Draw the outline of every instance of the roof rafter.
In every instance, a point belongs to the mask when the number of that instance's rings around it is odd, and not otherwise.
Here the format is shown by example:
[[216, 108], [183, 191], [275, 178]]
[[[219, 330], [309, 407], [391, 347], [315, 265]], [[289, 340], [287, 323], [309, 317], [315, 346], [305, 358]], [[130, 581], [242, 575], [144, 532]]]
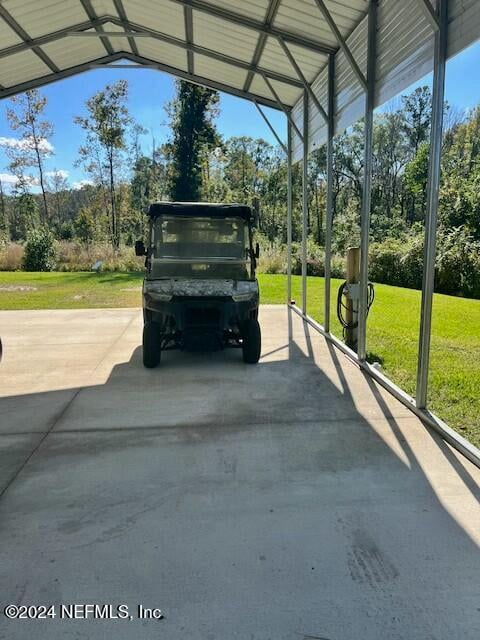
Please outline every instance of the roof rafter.
[[296, 61], [293, 55], [285, 42], [281, 37], [278, 37], [278, 40], [286, 55], [295, 71], [302, 82], [304, 87], [307, 91], [310, 97], [316, 106], [318, 110], [323, 117], [324, 121], [328, 123], [328, 118], [327, 114], [322, 106], [319, 101], [312, 88], [310, 84], [304, 75], [300, 67]]
[[[87, 15], [92, 25], [97, 21], [97, 16], [92, 4], [91, 5], [91, 0], [80, 0], [81, 4]], [[107, 39], [102, 38], [102, 42], [107, 54], [111, 55], [115, 54], [110, 43]], [[99, 33], [103, 33], [103, 27], [97, 24], [94, 28]]]
[[[188, 45], [193, 45], [193, 21], [192, 8], [185, 6], [183, 7], [184, 11], [185, 33], [185, 40]], [[187, 51], [187, 64], [189, 73], [194, 73], [194, 56], [193, 52], [190, 47]]]
[[265, 82], [274, 98], [277, 104], [286, 116], [291, 125], [295, 130], [300, 139], [303, 141], [303, 136], [301, 132], [292, 117], [291, 112], [282, 101], [279, 96], [272, 84], [266, 75], [263, 75], [264, 82]]
[[250, 101], [256, 101], [263, 105], [271, 107], [278, 110], [280, 106], [277, 102], [268, 98], [227, 85], [223, 83], [205, 78], [196, 74], [190, 74], [185, 71], [157, 61], [141, 56], [137, 56], [126, 53], [123, 57], [141, 65], [145, 64], [156, 67], [160, 70], [193, 83], [227, 93], [235, 96], [244, 98]]
[[[115, 8], [117, 12], [126, 32], [128, 29], [128, 20], [127, 16], [122, 0], [113, 0]], [[131, 37], [128, 37], [129, 46], [134, 54], [138, 55], [139, 53], [135, 40]]]
[[256, 100], [253, 101], [255, 105], [260, 114], [272, 133], [283, 150], [287, 155], [288, 151], [286, 146], [283, 142], [273, 126], [268, 118]]
[[[193, 83], [220, 91], [252, 101], [256, 101], [260, 104], [279, 110], [279, 106], [276, 101], [265, 97], [238, 89], [185, 71], [129, 52], [118, 52], [94, 60], [27, 81], [0, 90], [0, 99], [7, 98], [33, 88], [44, 86], [55, 82], [101, 66], [108, 68], [109, 63], [121, 60], [129, 60], [137, 64], [139, 69], [144, 66], [162, 71]], [[131, 68], [137, 68], [133, 64]]]
[[[47, 85], [62, 79], [70, 77], [89, 70], [91, 68], [93, 61], [79, 64], [67, 69], [56, 72], [17, 84], [0, 91], [0, 99], [7, 98], [31, 89]], [[103, 62], [107, 63], [116, 61], [126, 57], [126, 53], [116, 53], [103, 57], [97, 58], [94, 62], [98, 63]]]
[[[30, 43], [32, 39], [29, 35], [13, 17], [5, 8], [1, 3], [0, 5], [0, 16], [6, 23], [16, 34], [20, 38], [26, 43]], [[32, 46], [31, 49], [37, 56], [51, 71], [55, 73], [59, 71], [59, 69], [49, 57], [43, 51], [39, 46]]]
[[[253, 65], [258, 65], [264, 50], [268, 35], [262, 31], [259, 35], [254, 53], [251, 61]], [[271, 26], [277, 13], [281, 0], [269, 0], [269, 4], [267, 10], [264, 24], [267, 28]], [[253, 72], [249, 72], [244, 85], [244, 90], [249, 91], [254, 76]]]
[[[133, 37], [151, 37], [193, 53], [205, 56], [248, 71], [261, 74], [265, 74], [272, 79], [295, 86], [303, 88], [303, 84], [295, 78], [283, 74], [278, 72], [253, 65], [249, 63], [199, 45], [189, 44], [178, 38], [154, 30], [132, 22], [128, 22], [127, 26]], [[68, 35], [82, 37], [124, 37], [124, 33], [120, 32], [112, 32], [96, 33], [84, 30], [76, 32], [69, 32]], [[109, 21], [123, 27], [118, 19], [112, 17]]]
[[435, 32], [440, 29], [440, 22], [437, 14], [433, 6], [429, 0], [419, 0], [422, 9], [426, 17], [430, 23]]
[[367, 82], [365, 76], [361, 71], [345, 40], [339, 30], [334, 20], [326, 6], [323, 0], [314, 0], [328, 25], [335, 36], [339, 45], [362, 86], [365, 91], [367, 90]]
[[234, 24], [245, 27], [257, 32], [275, 36], [281, 35], [285, 40], [303, 47], [309, 49], [325, 54], [335, 53], [336, 49], [329, 46], [290, 32], [270, 26], [266, 26], [263, 22], [203, 1], [204, 0], [169, 0], [180, 5], [190, 7], [194, 10], [208, 14]]
[[57, 31], [34, 38], [27, 42], [22, 42], [5, 48], [0, 50], [0, 58], [6, 57], [23, 51], [32, 49], [36, 46], [41, 46], [60, 39], [69, 35], [73, 31], [77, 32], [86, 30], [106, 23], [112, 20], [109, 18], [102, 18], [94, 21], [87, 21], [61, 29]]

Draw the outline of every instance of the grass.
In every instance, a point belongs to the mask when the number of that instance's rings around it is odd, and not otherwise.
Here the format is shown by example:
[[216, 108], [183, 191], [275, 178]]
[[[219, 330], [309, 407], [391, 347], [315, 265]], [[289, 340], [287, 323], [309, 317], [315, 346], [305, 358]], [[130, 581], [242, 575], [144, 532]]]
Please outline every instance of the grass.
[[93, 272], [53, 272], [49, 273], [25, 272], [0, 272], [0, 309], [6, 310], [21, 309], [61, 309], [94, 308], [133, 307], [141, 306], [141, 285], [144, 274], [137, 272], [128, 273], [116, 272], [97, 273]]
[[[436, 294], [434, 298], [431, 359], [429, 407], [443, 419], [478, 446], [480, 439], [480, 300], [471, 300]], [[33, 309], [137, 307], [141, 305], [141, 291], [142, 273], [46, 273], [0, 272], [0, 309]], [[414, 396], [415, 388], [420, 310], [420, 291], [376, 284], [376, 295], [369, 319], [367, 341], [370, 360], [380, 361], [385, 373], [408, 393]], [[286, 276], [261, 274], [259, 277], [262, 303], [284, 303], [286, 294]], [[324, 279], [309, 277], [307, 285], [308, 313], [323, 324]], [[332, 280], [332, 316], [331, 331], [341, 337], [341, 328], [335, 314], [337, 290], [341, 280]], [[299, 304], [301, 298], [301, 277], [293, 276], [292, 294]]]

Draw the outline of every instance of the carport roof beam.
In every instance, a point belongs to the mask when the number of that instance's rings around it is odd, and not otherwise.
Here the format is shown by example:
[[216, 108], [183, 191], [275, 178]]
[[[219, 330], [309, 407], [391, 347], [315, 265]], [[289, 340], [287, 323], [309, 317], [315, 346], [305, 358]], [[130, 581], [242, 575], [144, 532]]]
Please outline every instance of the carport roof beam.
[[[95, 24], [97, 17], [95, 10], [92, 5], [90, 0], [80, 0], [81, 4], [89, 19], [91, 24], [95, 29], [97, 33], [103, 33], [103, 28], [100, 24]], [[107, 54], [111, 55], [115, 54], [111, 44], [108, 40], [102, 39], [102, 42]]]
[[188, 72], [192, 74], [194, 73], [194, 55], [192, 50], [193, 40], [193, 18], [192, 11], [191, 7], [185, 6], [183, 7], [184, 11], [185, 33], [185, 41], [188, 46], [187, 53], [187, 60]]
[[266, 115], [261, 108], [256, 100], [254, 100], [254, 104], [267, 125], [286, 155], [288, 152], [286, 145], [282, 141], [275, 129]]
[[339, 30], [334, 20], [326, 6], [323, 0], [314, 0], [320, 10], [334, 35], [339, 45], [353, 70], [360, 82], [364, 90], [367, 91], [367, 81], [364, 75], [360, 69], [351, 51]]
[[418, 0], [423, 10], [426, 17], [430, 23], [434, 31], [438, 31], [440, 27], [439, 19], [435, 11], [433, 6], [429, 0]]
[[[303, 88], [303, 83], [295, 79], [278, 72], [261, 67], [255, 66], [250, 63], [237, 59], [217, 51], [212, 50], [199, 45], [189, 44], [183, 40], [177, 38], [134, 23], [128, 22], [126, 26], [131, 30], [128, 33], [133, 37], [150, 37], [194, 53], [196, 53], [254, 73], [264, 74], [273, 79], [299, 88]], [[80, 30], [68, 32], [68, 36], [102, 38], [106, 37], [119, 38], [125, 38], [126, 32], [107, 32], [99, 33], [90, 31]], [[110, 22], [117, 24], [116, 19], [112, 18]]]
[[162, 63], [135, 55], [129, 52], [118, 52], [111, 56], [107, 56], [67, 68], [55, 73], [37, 78], [0, 90], [0, 99], [7, 98], [30, 89], [46, 85], [78, 74], [92, 69], [101, 67], [103, 62], [104, 67], [108, 68], [109, 63], [121, 60], [130, 60], [138, 65], [156, 69], [181, 78], [193, 83], [220, 91], [252, 101], [257, 100], [259, 103], [277, 110], [281, 109], [280, 105], [274, 100], [251, 93], [246, 93], [240, 90], [195, 74], [189, 74], [185, 71]]
[[[15, 33], [18, 37], [26, 43], [31, 42], [31, 37], [29, 35], [5, 8], [0, 2], [0, 16], [5, 22]], [[42, 49], [37, 46], [33, 46], [32, 50], [37, 56], [51, 71], [55, 73], [59, 71], [59, 69], [49, 57], [45, 53]]]
[[278, 94], [271, 83], [269, 79], [265, 74], [261, 74], [264, 80], [275, 99], [276, 102], [280, 108], [284, 113], [299, 137], [303, 141], [303, 135], [291, 116], [291, 112], [284, 104], [281, 100]]
[[139, 64], [144, 64], [155, 67], [160, 70], [193, 83], [227, 93], [239, 97], [244, 98], [252, 102], [256, 100], [259, 103], [277, 110], [283, 110], [284, 106], [274, 100], [249, 92], [244, 91], [204, 77], [196, 74], [190, 74], [185, 71], [157, 61], [127, 53], [123, 53], [121, 57], [128, 59]]
[[[252, 65], [258, 65], [263, 53], [267, 39], [267, 34], [263, 32], [259, 34], [259, 35], [252, 59]], [[271, 26], [274, 19], [277, 13], [281, 0], [269, 0], [266, 16], [264, 24], [267, 28]], [[245, 91], [249, 90], [254, 76], [253, 72], [249, 72], [246, 79], [243, 87]]]
[[286, 40], [305, 48], [325, 54], [335, 53], [335, 49], [329, 46], [284, 30], [271, 26], [267, 26], [262, 22], [247, 16], [230, 11], [215, 5], [210, 4], [201, 0], [171, 0], [171, 1], [184, 6], [188, 6], [197, 11], [202, 12], [260, 33], [265, 33], [274, 37], [281, 35]]
[[322, 116], [325, 122], [328, 123], [328, 117], [325, 111], [304, 75], [301, 69], [297, 63], [293, 55], [288, 47], [286, 43], [281, 36], [278, 36], [278, 40], [280, 44], [288, 58], [291, 64], [309, 95], [311, 99], [316, 106], [318, 110]]
[[[128, 30], [127, 27], [128, 20], [127, 16], [122, 0], [113, 0], [115, 8], [126, 31]], [[128, 38], [129, 45], [131, 49], [134, 54], [139, 55], [139, 52], [135, 41], [130, 35]]]
[[[96, 19], [93, 21], [85, 21], [32, 39], [28, 41], [24, 41], [7, 47], [0, 50], [0, 58], [2, 58], [38, 47], [74, 34], [82, 33], [87, 33], [87, 29], [100, 27], [107, 22], [112, 21], [108, 16], [101, 19]], [[95, 36], [101, 35], [93, 32], [88, 32]], [[113, 55], [113, 52], [108, 55]]]

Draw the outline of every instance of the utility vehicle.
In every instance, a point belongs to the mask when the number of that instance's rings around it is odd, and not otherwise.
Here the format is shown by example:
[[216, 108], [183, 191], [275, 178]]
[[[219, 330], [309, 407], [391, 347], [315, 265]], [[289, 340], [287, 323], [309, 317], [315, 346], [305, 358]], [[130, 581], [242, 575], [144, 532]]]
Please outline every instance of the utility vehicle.
[[261, 349], [261, 334], [258, 319], [259, 289], [256, 277], [256, 266], [259, 253], [258, 243], [253, 245], [254, 216], [250, 207], [241, 204], [161, 202], [149, 206], [149, 230], [147, 246], [140, 240], [135, 243], [136, 255], [145, 255], [146, 272], [143, 285], [143, 364], [150, 369], [159, 364], [162, 350], [174, 348], [203, 351], [233, 347], [241, 347], [245, 363], [258, 363]]

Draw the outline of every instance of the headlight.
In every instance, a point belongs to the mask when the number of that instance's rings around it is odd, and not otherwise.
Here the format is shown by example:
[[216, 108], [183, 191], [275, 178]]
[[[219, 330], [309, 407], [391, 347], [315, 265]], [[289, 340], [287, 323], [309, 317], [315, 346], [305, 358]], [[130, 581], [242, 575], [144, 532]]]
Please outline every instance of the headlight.
[[235, 302], [246, 301], [253, 299], [258, 296], [258, 284], [256, 281], [252, 282], [248, 281], [240, 281], [234, 289], [232, 297]]
[[163, 283], [150, 283], [146, 282], [144, 292], [149, 295], [154, 299], [161, 302], [167, 302], [171, 300], [173, 296], [171, 290], [171, 285], [169, 282]]

